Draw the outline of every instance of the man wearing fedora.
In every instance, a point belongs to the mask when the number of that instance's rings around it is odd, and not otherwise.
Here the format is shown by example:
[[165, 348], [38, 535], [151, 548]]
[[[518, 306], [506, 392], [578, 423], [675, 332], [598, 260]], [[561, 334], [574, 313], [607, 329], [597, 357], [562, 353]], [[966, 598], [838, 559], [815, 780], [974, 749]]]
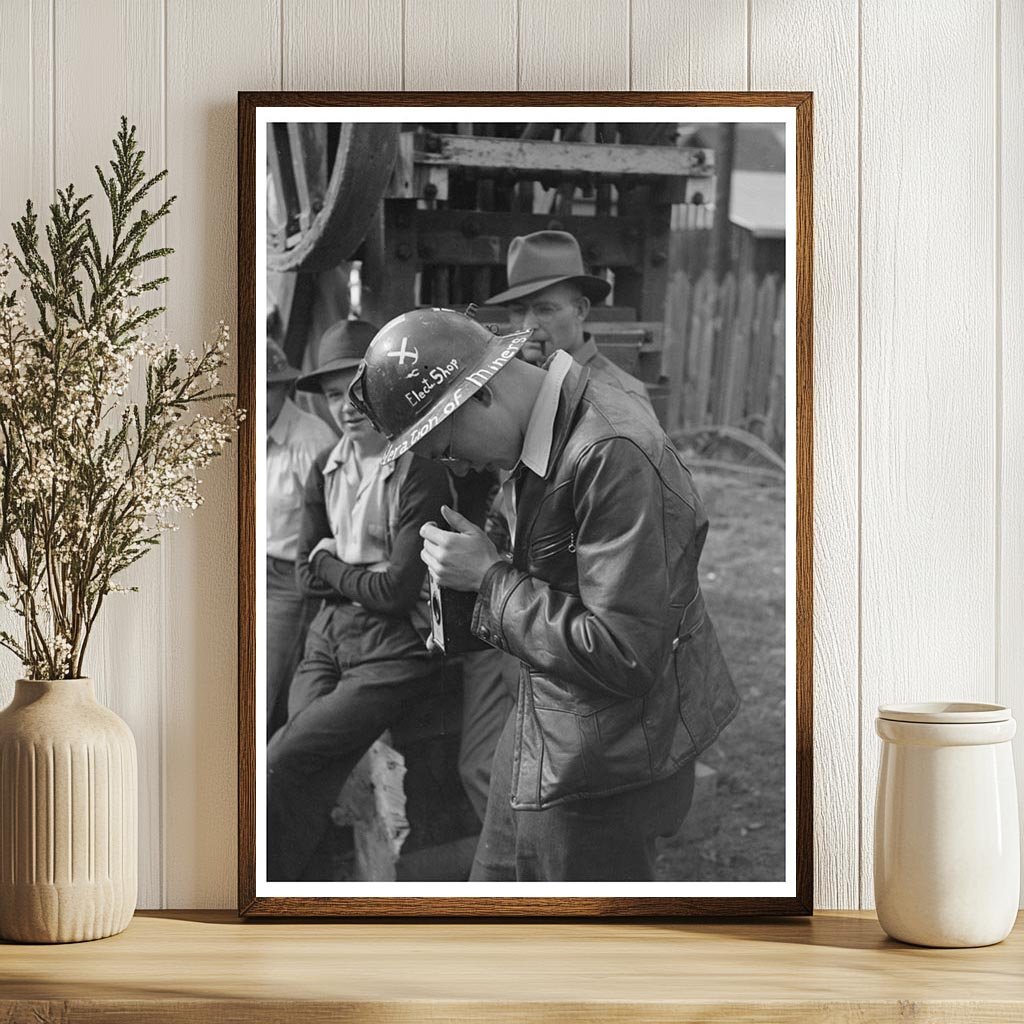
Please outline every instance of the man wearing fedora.
[[442, 586], [476, 593], [471, 627], [476, 636], [519, 659], [518, 694], [495, 753], [487, 811], [471, 881], [646, 881], [655, 878], [655, 839], [677, 831], [692, 799], [695, 760], [735, 715], [739, 700], [701, 594], [697, 570], [709, 523], [690, 474], [661, 428], [622, 388], [603, 384], [561, 350], [541, 368], [514, 357], [529, 339], [529, 330], [495, 338], [485, 327], [452, 310], [416, 310], [394, 319], [377, 334], [352, 385], [352, 398], [388, 440], [382, 457], [385, 464], [412, 451], [461, 471], [504, 471], [512, 554], [504, 559], [485, 532], [446, 506], [441, 510], [449, 529], [424, 524], [422, 558]]
[[585, 272], [579, 245], [574, 236], [564, 231], [544, 230], [511, 239], [507, 256], [508, 288], [486, 300], [490, 304], [507, 306], [513, 330], [532, 329], [533, 333], [523, 349], [523, 359], [540, 366], [555, 350], [564, 350], [578, 363], [587, 367], [593, 378], [619, 388], [632, 397], [653, 417], [655, 413], [643, 384], [600, 353], [595, 341], [584, 329], [584, 323], [592, 306], [603, 301], [612, 289], [608, 281]]
[[266, 377], [267, 425], [266, 477], [267, 566], [266, 589], [267, 634], [267, 735], [271, 734], [283, 723], [289, 682], [301, 654], [302, 641], [308, 624], [310, 604], [297, 587], [295, 572], [304, 484], [317, 455], [335, 442], [336, 436], [320, 418], [299, 408], [291, 398], [299, 372], [289, 362], [279, 344], [268, 336]]
[[348, 775], [374, 740], [414, 703], [428, 695], [440, 669], [419, 632], [428, 628], [419, 528], [439, 516], [440, 505], [452, 499], [445, 467], [411, 456], [385, 463], [381, 458], [386, 441], [348, 398], [349, 385], [377, 328], [362, 320], [335, 323], [321, 338], [316, 369], [299, 378], [298, 388], [321, 393], [343, 437], [317, 456], [306, 482], [295, 572], [303, 594], [323, 601], [309, 628], [304, 654], [291, 682], [287, 721], [267, 745], [267, 878], [275, 881], [315, 880], [314, 856], [326, 831], [331, 810]]

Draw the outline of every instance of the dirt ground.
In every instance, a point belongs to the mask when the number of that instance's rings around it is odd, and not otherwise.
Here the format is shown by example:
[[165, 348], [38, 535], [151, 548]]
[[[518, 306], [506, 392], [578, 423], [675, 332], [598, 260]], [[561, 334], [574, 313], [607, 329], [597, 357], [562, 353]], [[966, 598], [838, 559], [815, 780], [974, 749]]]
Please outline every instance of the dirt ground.
[[[784, 533], [785, 493], [782, 485], [752, 482], [727, 472], [694, 474], [708, 511], [710, 528], [701, 563], [703, 590], [725, 655], [743, 702], [738, 715], [700, 760], [717, 772], [714, 803], [699, 809], [677, 836], [661, 841], [659, 849], [659, 877], [664, 880], [723, 881], [782, 881], [785, 875], [785, 538]], [[688, 827], [701, 833], [695, 839], [687, 838]]]

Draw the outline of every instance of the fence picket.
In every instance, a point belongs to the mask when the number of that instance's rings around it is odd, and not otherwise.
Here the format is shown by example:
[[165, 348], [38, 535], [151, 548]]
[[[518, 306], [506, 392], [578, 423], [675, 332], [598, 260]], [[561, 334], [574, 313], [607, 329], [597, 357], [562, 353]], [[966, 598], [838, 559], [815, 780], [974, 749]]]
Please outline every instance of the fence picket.
[[702, 425], [706, 422], [712, 379], [715, 310], [717, 302], [717, 290], [711, 270], [706, 270], [699, 279], [692, 300], [687, 357], [686, 385], [682, 405], [685, 425], [689, 427]]
[[710, 424], [720, 424], [725, 422], [722, 416], [728, 379], [727, 371], [729, 344], [737, 311], [737, 285], [735, 275], [730, 272], [723, 279], [719, 287], [717, 306], [715, 316], [714, 347], [712, 368], [713, 384], [711, 395]]
[[786, 430], [786, 373], [785, 356], [786, 352], [785, 337], [785, 287], [784, 282], [779, 288], [777, 300], [777, 314], [773, 325], [772, 340], [773, 347], [772, 376], [769, 391], [768, 421], [772, 426], [773, 435], [769, 442], [778, 450], [784, 450]]
[[673, 433], [686, 419], [684, 396], [686, 369], [693, 288], [684, 272], [680, 269], [674, 272], [670, 280], [668, 296], [666, 304], [662, 373], [668, 379], [669, 393], [667, 420], [668, 433]]
[[731, 272], [719, 284], [708, 269], [695, 282], [680, 268], [672, 277], [666, 309], [663, 371], [670, 387], [667, 423], [669, 433], [711, 425], [745, 428], [781, 453], [785, 444], [785, 281], [770, 273], [759, 280], [753, 272], [745, 273], [740, 283]]
[[724, 360], [721, 390], [722, 399], [719, 415], [721, 424], [745, 425], [746, 410], [745, 405], [746, 384], [750, 363], [750, 350], [756, 288], [753, 274], [746, 274], [739, 287], [738, 302], [730, 333], [722, 338]]
[[750, 367], [747, 379], [746, 415], [748, 426], [764, 440], [770, 442], [771, 428], [766, 416], [768, 408], [768, 394], [772, 370], [773, 350], [773, 331], [776, 311], [775, 302], [778, 280], [776, 275], [769, 274], [761, 282], [758, 290], [752, 331]]

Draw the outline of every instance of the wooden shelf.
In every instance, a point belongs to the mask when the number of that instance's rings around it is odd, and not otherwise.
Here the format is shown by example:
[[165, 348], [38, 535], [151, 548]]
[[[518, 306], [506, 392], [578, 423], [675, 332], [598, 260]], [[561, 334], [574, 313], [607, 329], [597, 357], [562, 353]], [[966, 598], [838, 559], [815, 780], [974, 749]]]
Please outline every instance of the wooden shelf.
[[827, 912], [808, 918], [750, 922], [562, 923], [447, 923], [239, 921], [232, 912], [141, 912], [125, 933], [104, 941], [63, 946], [0, 945], [0, 1022], [177, 1022], [229, 1024], [246, 1021], [419, 1022], [440, 1020], [521, 1022], [666, 1021], [846, 1022], [921, 1021], [1007, 1022], [1024, 1020], [1024, 919], [1007, 942], [978, 950], [926, 950], [889, 941], [869, 913]]

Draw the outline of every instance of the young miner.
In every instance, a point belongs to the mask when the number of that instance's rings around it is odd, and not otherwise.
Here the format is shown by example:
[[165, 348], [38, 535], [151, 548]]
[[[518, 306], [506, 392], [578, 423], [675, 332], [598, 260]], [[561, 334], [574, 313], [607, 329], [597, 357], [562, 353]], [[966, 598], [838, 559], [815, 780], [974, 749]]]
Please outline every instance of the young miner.
[[290, 685], [287, 723], [274, 735], [268, 747], [267, 836], [267, 878], [282, 881], [312, 880], [314, 855], [327, 828], [330, 812], [348, 775], [373, 741], [411, 706], [428, 695], [440, 668], [415, 625], [427, 630], [429, 621], [421, 593], [426, 571], [420, 559], [420, 527], [438, 517], [440, 506], [452, 497], [445, 467], [411, 456], [383, 461], [384, 439], [348, 398], [349, 387], [376, 328], [362, 321], [342, 321], [325, 332], [319, 348], [317, 369], [299, 378], [300, 389], [321, 391], [342, 434], [341, 441], [319, 454], [306, 483], [296, 568], [300, 590], [323, 601], [309, 628], [304, 654]]
[[739, 701], [700, 593], [698, 564], [708, 522], [691, 476], [665, 435], [622, 389], [594, 382], [589, 371], [560, 350], [541, 368], [515, 358], [529, 332], [496, 338], [480, 325], [450, 310], [422, 310], [401, 315], [378, 332], [352, 387], [353, 400], [388, 439], [383, 462], [414, 452], [460, 469], [506, 470], [513, 559], [503, 560], [485, 533], [446, 507], [441, 510], [450, 530], [429, 523], [422, 528], [423, 560], [444, 586], [477, 593], [472, 628], [478, 637], [520, 659], [518, 696], [495, 753], [485, 824], [471, 878], [485, 881], [653, 880], [655, 839], [678, 829], [690, 805], [695, 760], [734, 715]]

